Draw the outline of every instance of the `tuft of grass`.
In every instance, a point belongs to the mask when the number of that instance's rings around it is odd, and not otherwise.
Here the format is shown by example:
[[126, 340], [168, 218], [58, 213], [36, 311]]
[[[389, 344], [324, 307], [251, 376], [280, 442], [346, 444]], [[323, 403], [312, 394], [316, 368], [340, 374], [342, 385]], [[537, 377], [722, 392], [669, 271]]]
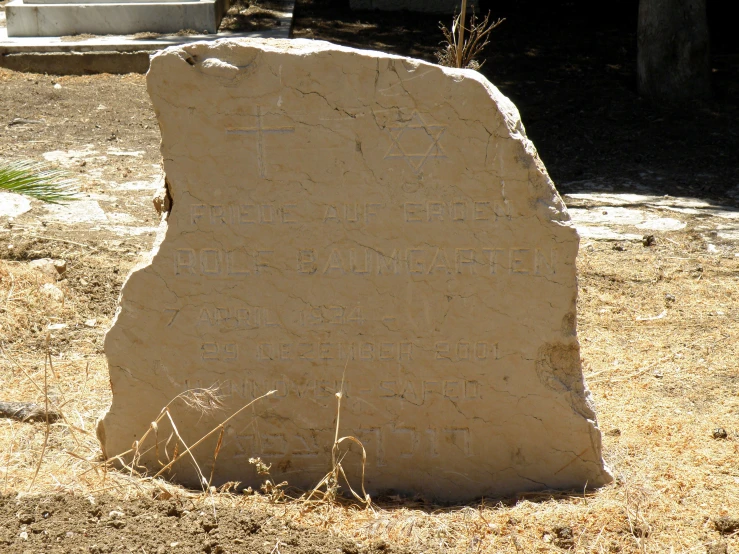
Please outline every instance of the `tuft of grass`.
[[0, 189], [28, 196], [49, 203], [60, 204], [78, 199], [72, 182], [65, 171], [47, 168], [44, 164], [31, 161], [20, 161], [0, 165]]

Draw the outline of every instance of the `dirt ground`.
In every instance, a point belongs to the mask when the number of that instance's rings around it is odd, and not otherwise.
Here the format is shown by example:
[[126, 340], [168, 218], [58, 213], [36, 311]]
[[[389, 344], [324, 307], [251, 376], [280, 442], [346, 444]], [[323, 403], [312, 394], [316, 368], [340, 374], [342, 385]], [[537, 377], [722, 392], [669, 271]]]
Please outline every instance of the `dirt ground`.
[[[84, 199], [61, 209], [33, 201], [0, 223], [0, 401], [44, 401], [44, 381], [51, 401], [67, 418], [47, 429], [45, 424], [0, 419], [0, 552], [239, 552], [263, 554], [365, 552], [518, 552], [739, 552], [739, 305], [739, 244], [719, 237], [723, 230], [702, 214], [675, 212], [684, 226], [671, 231], [651, 231], [655, 242], [582, 240], [578, 262], [580, 291], [578, 317], [584, 371], [597, 406], [607, 460], [618, 480], [597, 492], [544, 493], [443, 508], [418, 499], [381, 498], [370, 511], [343, 503], [309, 507], [271, 495], [186, 491], [163, 482], [142, 480], [102, 469], [94, 424], [111, 400], [101, 339], [111, 322], [122, 282], [141, 252], [149, 249], [159, 220], [150, 200], [160, 173], [159, 134], [142, 75], [58, 77], [0, 70], [0, 160], [44, 160], [75, 173]], [[516, 102], [528, 132], [569, 206], [583, 207], [582, 193], [633, 193], [701, 199], [729, 211], [739, 203], [739, 55], [719, 36], [713, 52], [716, 99], [709, 104], [677, 108], [647, 105], [634, 94], [635, 20], [623, 14], [600, 20], [571, 2], [557, 9], [526, 10], [526, 3], [511, 3], [500, 15], [508, 20], [497, 30], [482, 72]], [[296, 7], [294, 34], [431, 59], [440, 38], [437, 16], [353, 13], [341, 2], [301, 0]], [[57, 278], [30, 268], [28, 261], [46, 257], [67, 261], [67, 271]]]
[[[379, 543], [363, 547], [348, 539], [334, 536], [315, 528], [295, 524], [288, 519], [271, 517], [263, 510], [249, 508], [214, 511], [207, 506], [174, 500], [164, 501], [141, 498], [127, 502], [105, 495], [94, 497], [71, 497], [57, 494], [43, 497], [17, 499], [0, 495], [0, 545], [4, 544], [11, 549], [3, 552], [89, 552], [93, 554], [116, 552], [143, 552], [160, 554], [166, 552], [292, 552], [302, 554], [353, 554], [377, 552], [399, 553], [405, 550]], [[28, 536], [22, 548], [14, 549], [18, 535]]]

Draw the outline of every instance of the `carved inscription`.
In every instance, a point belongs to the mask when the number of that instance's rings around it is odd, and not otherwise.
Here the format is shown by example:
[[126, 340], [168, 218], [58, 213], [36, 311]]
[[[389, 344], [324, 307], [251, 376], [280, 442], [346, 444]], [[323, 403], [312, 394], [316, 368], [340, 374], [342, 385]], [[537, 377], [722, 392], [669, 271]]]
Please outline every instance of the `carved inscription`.
[[300, 431], [288, 434], [284, 433], [268, 433], [260, 434], [250, 429], [246, 430], [238, 430], [229, 425], [226, 432], [226, 436], [235, 445], [235, 458], [249, 458], [259, 455], [267, 457], [280, 457], [289, 456], [301, 458], [317, 458], [321, 452], [315, 431]]
[[378, 213], [385, 205], [378, 203], [346, 203], [342, 204], [334, 204], [326, 206], [323, 216], [322, 223], [359, 223], [361, 222], [366, 224], [377, 219]]
[[202, 360], [207, 361], [238, 361], [239, 349], [237, 343], [226, 343], [208, 342], [202, 344], [200, 350]]
[[215, 277], [243, 277], [251, 275], [259, 275], [267, 272], [274, 252], [270, 250], [247, 251], [242, 249], [228, 251], [218, 248], [193, 249], [189, 248], [179, 248], [174, 251], [174, 275], [199, 275]]
[[467, 201], [463, 200], [448, 202], [435, 200], [431, 200], [420, 203], [416, 202], [406, 202], [403, 206], [403, 216], [406, 223], [478, 222], [495, 221], [502, 217], [510, 219], [510, 206], [507, 201], [495, 202], [486, 200]]
[[222, 306], [210, 307], [206, 306], [199, 309], [199, 314], [196, 321], [196, 326], [200, 327], [215, 328], [228, 330], [235, 329], [275, 328], [281, 326], [275, 311], [271, 309], [262, 307], [250, 307], [238, 308], [227, 306]]
[[406, 459], [418, 457], [436, 458], [440, 456], [443, 451], [453, 450], [457, 456], [470, 457], [474, 455], [472, 445], [471, 433], [468, 427], [438, 426], [419, 427], [415, 426], [390, 424], [381, 426], [357, 429], [357, 433], [367, 449], [370, 464], [374, 463], [378, 468], [387, 465], [390, 459], [397, 457]]
[[361, 305], [347, 307], [335, 305], [313, 307], [299, 312], [299, 321], [301, 326], [306, 327], [322, 326], [326, 325], [333, 326], [338, 326], [355, 325], [360, 326], [366, 323], [365, 311]]
[[407, 202], [393, 206], [377, 202], [354, 201], [319, 205], [299, 205], [295, 203], [276, 203], [268, 201], [253, 201], [234, 203], [216, 204], [194, 203], [189, 206], [189, 225], [202, 228], [216, 229], [226, 226], [248, 228], [255, 225], [289, 225], [301, 223], [318, 223], [349, 226], [364, 225], [389, 219], [410, 224], [423, 223], [431, 224], [460, 223], [479, 225], [496, 222], [502, 218], [511, 219], [511, 206], [506, 198], [494, 201], [485, 199], [471, 200], [464, 199], [450, 200], [435, 199], [422, 202]]
[[[409, 459], [419, 457], [438, 458], [443, 450], [454, 451], [456, 456], [469, 457], [474, 455], [469, 427], [453, 426], [433, 426], [421, 427], [399, 424], [388, 424], [380, 426], [361, 428], [357, 430], [358, 437], [366, 446], [370, 464], [380, 467], [387, 465], [392, 458]], [[310, 458], [318, 457], [322, 451], [317, 431], [300, 431], [293, 433], [260, 433], [253, 429], [239, 429], [229, 426], [226, 431], [227, 439], [233, 443], [236, 457], [241, 458], [253, 457], [258, 455], [274, 459], [289, 457]]]
[[[358, 383], [349, 379], [343, 382], [344, 397], [348, 399], [379, 398], [385, 401], [404, 402], [419, 406], [436, 399], [446, 399], [458, 402], [478, 401], [483, 399], [483, 385], [478, 381], [455, 377], [434, 379], [392, 379]], [[279, 378], [259, 380], [247, 378], [236, 380], [231, 379], [220, 383], [220, 388], [225, 395], [251, 400], [271, 390], [277, 390], [273, 398], [285, 398], [289, 397], [300, 398], [329, 399], [342, 389], [342, 380], [312, 378], [302, 381], [295, 380], [284, 376]], [[202, 388], [204, 383], [186, 381], [182, 386]]]
[[327, 251], [321, 251], [314, 249], [300, 249], [297, 254], [297, 272], [302, 275], [371, 275], [375, 276], [390, 275], [497, 275], [504, 273], [511, 275], [553, 275], [556, 271], [556, 249], [524, 248], [467, 247], [463, 248], [437, 248], [420, 246], [383, 252], [379, 250], [367, 248], [333, 248]]
[[237, 205], [219, 204], [191, 204], [189, 224], [194, 226], [207, 224], [212, 227], [237, 225], [241, 226], [256, 225], [293, 224], [298, 222], [296, 213], [297, 204], [285, 204], [263, 203], [258, 204], [245, 203]]
[[485, 341], [462, 340], [454, 342], [440, 341], [435, 343], [435, 357], [437, 360], [460, 361], [481, 361], [491, 359], [499, 359], [498, 348], [498, 344]]
[[409, 361], [413, 360], [413, 344], [409, 342], [382, 342], [358, 341], [356, 342], [261, 342], [257, 343], [256, 359], [260, 361], [315, 360], [354, 360], [369, 362]]

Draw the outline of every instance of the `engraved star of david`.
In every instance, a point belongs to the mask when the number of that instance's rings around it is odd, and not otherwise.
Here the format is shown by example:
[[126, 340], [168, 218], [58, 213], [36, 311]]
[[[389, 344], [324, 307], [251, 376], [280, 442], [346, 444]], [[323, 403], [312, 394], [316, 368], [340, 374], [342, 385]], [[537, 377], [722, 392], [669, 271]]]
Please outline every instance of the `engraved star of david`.
[[400, 158], [405, 160], [416, 174], [420, 173], [423, 166], [429, 158], [445, 158], [446, 156], [439, 142], [447, 126], [427, 124], [418, 112], [414, 111], [410, 119], [399, 124], [387, 128], [392, 139], [392, 143], [384, 159]]

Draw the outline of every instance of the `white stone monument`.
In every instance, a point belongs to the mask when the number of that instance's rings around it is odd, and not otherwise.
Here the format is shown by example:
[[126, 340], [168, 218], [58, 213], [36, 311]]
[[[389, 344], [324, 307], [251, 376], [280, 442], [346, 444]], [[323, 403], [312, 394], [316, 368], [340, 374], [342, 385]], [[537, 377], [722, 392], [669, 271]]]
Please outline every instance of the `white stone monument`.
[[[538, 489], [596, 487], [611, 480], [601, 456], [601, 436], [581, 370], [576, 325], [576, 258], [579, 240], [564, 206], [524, 130], [515, 106], [477, 71], [449, 69], [411, 59], [306, 40], [280, 41], [243, 40], [193, 44], [167, 50], [153, 57], [147, 83], [159, 121], [171, 209], [150, 257], [129, 276], [122, 293], [120, 310], [105, 342], [114, 400], [100, 428], [107, 456], [128, 450], [170, 400], [185, 390], [217, 384], [225, 397], [225, 412], [204, 416], [177, 401], [171, 413], [189, 445], [231, 413], [271, 389], [278, 391], [227, 423], [215, 469], [215, 483], [233, 480], [254, 486], [260, 481], [247, 459], [258, 456], [272, 465], [273, 478], [308, 489], [330, 470], [339, 392], [343, 390], [340, 434], [359, 438], [367, 450], [366, 487], [370, 493], [389, 489], [452, 501]], [[217, 433], [196, 451], [202, 471], [210, 472]], [[174, 479], [198, 485], [194, 465], [182, 460], [171, 471]], [[159, 466], [152, 441], [140, 445], [141, 463], [156, 471]], [[351, 451], [343, 462], [358, 487], [361, 455]], [[162, 421], [158, 437], [163, 442], [170, 432]]]
[[229, 5], [229, 0], [194, 0], [190, 1], [176, 0], [11, 0], [6, 6], [8, 37], [68, 36], [80, 34], [109, 35], [122, 35], [142, 32], [175, 33], [180, 30], [191, 29], [199, 32], [216, 33], [221, 20]]

